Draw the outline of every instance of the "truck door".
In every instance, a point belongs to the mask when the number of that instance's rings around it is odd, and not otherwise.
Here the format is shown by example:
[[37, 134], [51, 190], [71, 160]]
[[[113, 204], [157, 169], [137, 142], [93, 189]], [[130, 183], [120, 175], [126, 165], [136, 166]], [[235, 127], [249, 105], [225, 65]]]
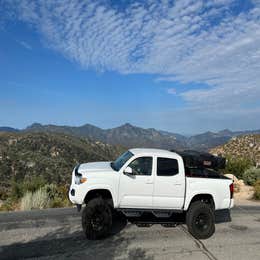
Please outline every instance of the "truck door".
[[180, 159], [176, 158], [157, 157], [156, 162], [156, 172], [154, 181], [153, 208], [170, 209], [181, 209], [184, 203], [185, 185], [185, 177], [184, 168], [183, 164]]
[[132, 174], [129, 174], [122, 172], [120, 177], [119, 192], [119, 208], [152, 208], [153, 184], [153, 157], [149, 156], [143, 156], [145, 157], [140, 157], [133, 159], [124, 169], [129, 166], [132, 170]]

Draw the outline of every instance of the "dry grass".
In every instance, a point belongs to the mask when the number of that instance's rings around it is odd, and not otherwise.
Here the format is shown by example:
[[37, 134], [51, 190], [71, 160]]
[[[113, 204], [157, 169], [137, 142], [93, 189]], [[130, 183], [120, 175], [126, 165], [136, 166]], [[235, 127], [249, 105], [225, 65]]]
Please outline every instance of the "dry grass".
[[50, 200], [48, 194], [45, 189], [41, 188], [34, 192], [26, 192], [22, 199], [21, 200], [21, 210], [25, 210], [40, 209], [46, 208], [49, 206]]

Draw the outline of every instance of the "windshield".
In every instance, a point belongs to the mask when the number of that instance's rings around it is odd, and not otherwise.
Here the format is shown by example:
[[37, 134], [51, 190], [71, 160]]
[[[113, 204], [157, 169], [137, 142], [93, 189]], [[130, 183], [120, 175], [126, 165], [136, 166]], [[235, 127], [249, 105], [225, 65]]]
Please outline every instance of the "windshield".
[[111, 166], [114, 170], [119, 171], [121, 168], [133, 155], [130, 151], [128, 151], [124, 153], [120, 156], [113, 162], [112, 161]]

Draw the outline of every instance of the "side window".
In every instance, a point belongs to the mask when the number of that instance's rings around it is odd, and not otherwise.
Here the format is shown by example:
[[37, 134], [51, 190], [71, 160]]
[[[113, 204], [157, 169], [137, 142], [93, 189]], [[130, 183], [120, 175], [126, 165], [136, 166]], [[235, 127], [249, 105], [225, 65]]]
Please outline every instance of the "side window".
[[164, 158], [158, 158], [157, 161], [157, 176], [172, 176], [178, 174], [179, 170], [178, 165], [178, 161], [176, 159]]
[[140, 157], [131, 162], [128, 166], [132, 168], [134, 174], [137, 175], [151, 175], [152, 173], [152, 157]]

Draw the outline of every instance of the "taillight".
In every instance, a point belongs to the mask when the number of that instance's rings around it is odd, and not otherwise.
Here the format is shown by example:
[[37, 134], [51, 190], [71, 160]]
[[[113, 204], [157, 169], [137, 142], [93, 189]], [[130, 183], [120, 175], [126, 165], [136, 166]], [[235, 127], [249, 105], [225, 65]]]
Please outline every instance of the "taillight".
[[234, 185], [232, 182], [229, 187], [230, 191], [230, 197], [232, 200], [233, 196], [234, 189]]

